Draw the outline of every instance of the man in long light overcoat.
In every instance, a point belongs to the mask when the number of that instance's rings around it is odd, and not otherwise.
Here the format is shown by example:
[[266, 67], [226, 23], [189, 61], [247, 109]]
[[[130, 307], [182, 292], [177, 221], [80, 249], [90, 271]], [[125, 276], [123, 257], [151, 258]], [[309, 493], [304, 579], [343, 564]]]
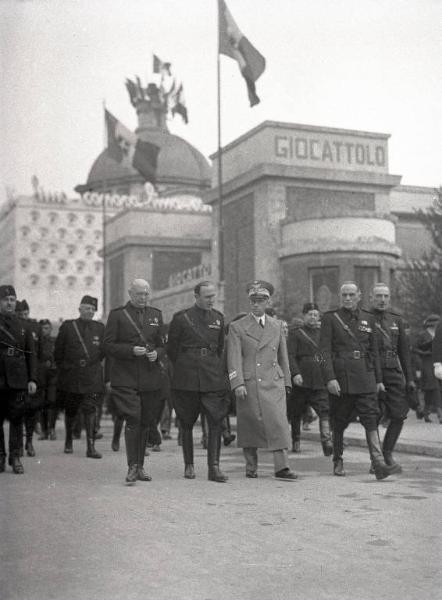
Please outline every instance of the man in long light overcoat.
[[250, 300], [251, 312], [242, 318], [230, 323], [227, 341], [227, 359], [230, 385], [236, 396], [237, 408], [238, 446], [243, 448], [246, 464], [246, 477], [257, 478], [257, 448], [265, 448], [273, 451], [275, 475], [278, 479], [293, 480], [298, 477], [289, 469], [287, 451], [290, 441], [290, 435], [286, 412], [286, 393], [291, 387], [290, 372], [285, 337], [282, 330], [282, 322], [265, 314], [273, 289], [272, 284], [262, 281], [255, 281], [247, 286], [247, 292]]

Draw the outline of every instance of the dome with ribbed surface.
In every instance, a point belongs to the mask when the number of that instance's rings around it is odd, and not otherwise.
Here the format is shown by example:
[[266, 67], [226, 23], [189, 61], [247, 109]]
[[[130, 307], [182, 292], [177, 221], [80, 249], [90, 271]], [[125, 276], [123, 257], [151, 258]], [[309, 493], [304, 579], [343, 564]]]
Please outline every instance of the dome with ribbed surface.
[[[141, 140], [150, 142], [158, 146], [160, 150], [158, 157], [157, 182], [163, 184], [187, 184], [205, 187], [210, 185], [211, 168], [207, 160], [202, 153], [181, 137], [171, 134], [166, 131], [158, 129], [142, 129], [138, 134]], [[104, 150], [95, 161], [90, 170], [87, 181], [87, 186], [95, 187], [103, 184], [104, 180], [108, 186], [112, 181], [129, 179], [133, 181], [142, 178], [137, 170], [125, 164], [118, 163]]]

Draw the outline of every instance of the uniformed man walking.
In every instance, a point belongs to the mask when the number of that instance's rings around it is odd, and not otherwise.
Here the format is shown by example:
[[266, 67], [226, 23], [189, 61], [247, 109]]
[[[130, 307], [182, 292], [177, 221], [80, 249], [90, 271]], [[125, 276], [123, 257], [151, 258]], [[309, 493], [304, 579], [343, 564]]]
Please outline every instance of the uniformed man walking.
[[194, 287], [195, 302], [193, 306], [174, 315], [169, 329], [167, 352], [173, 366], [173, 376], [172, 383], [174, 407], [181, 426], [183, 455], [185, 465], [184, 478], [195, 479], [193, 452], [193, 427], [200, 413], [207, 418], [208, 428], [207, 455], [208, 467], [208, 479], [217, 482], [225, 482], [228, 478], [219, 468], [221, 439], [223, 420], [227, 414], [229, 405], [227, 393], [227, 383], [223, 356], [224, 346], [224, 319], [222, 313], [213, 308], [216, 296], [215, 286], [212, 282], [202, 281]]
[[82, 413], [84, 417], [86, 433], [87, 447], [86, 457], [95, 459], [99, 459], [103, 457], [95, 448], [95, 437], [96, 413], [100, 396], [104, 391], [102, 362], [104, 358], [103, 342], [104, 326], [101, 322], [92, 320], [97, 309], [97, 299], [86, 294], [81, 300], [79, 308], [79, 318], [72, 320], [66, 320], [62, 324], [55, 342], [54, 356], [58, 372], [57, 389], [62, 395], [65, 412], [65, 426], [66, 432], [64, 452], [70, 455], [73, 451], [73, 427], [78, 414]]
[[325, 360], [325, 371], [328, 390], [330, 394], [330, 408], [333, 431], [333, 451], [334, 475], [345, 476], [343, 461], [343, 441], [344, 433], [354, 413], [358, 415], [365, 432], [373, 468], [377, 479], [383, 479], [400, 470], [397, 465], [386, 465], [381, 450], [378, 429], [378, 422], [380, 411], [376, 393], [383, 390], [382, 377], [373, 316], [368, 312], [358, 308], [361, 295], [359, 288], [354, 282], [346, 282], [341, 286], [340, 293], [341, 308], [325, 313], [322, 319], [320, 343], [320, 348]]
[[321, 443], [324, 455], [329, 457], [332, 453], [332, 446], [329, 419], [329, 402], [323, 366], [323, 359], [319, 349], [320, 327], [320, 316], [318, 305], [307, 301], [303, 307], [304, 324], [300, 327], [289, 330], [287, 343], [290, 367], [293, 384], [292, 392], [287, 399], [289, 421], [292, 428], [292, 452], [300, 452], [301, 428], [302, 417], [306, 407], [310, 406], [318, 413]]
[[273, 286], [267, 282], [258, 280], [248, 284], [246, 289], [249, 297], [251, 312], [242, 318], [230, 323], [227, 341], [227, 359], [230, 384], [236, 396], [238, 446], [242, 447], [246, 463], [246, 478], [257, 478], [258, 461], [257, 448], [265, 448], [273, 451], [275, 478], [293, 482], [298, 476], [289, 469], [287, 452], [290, 436], [286, 410], [286, 395], [292, 388], [285, 336], [283, 330], [283, 323], [275, 318], [265, 314], [265, 309], [269, 306], [270, 298], [273, 293]]
[[15, 311], [17, 298], [14, 287], [10, 285], [1, 285], [0, 290], [0, 473], [5, 471], [6, 450], [3, 429], [4, 420], [9, 420], [9, 463], [15, 474], [22, 474], [24, 470], [20, 458], [20, 452], [22, 445], [22, 430], [25, 411], [25, 394], [35, 395], [37, 389], [36, 380], [36, 359], [32, 331], [24, 321], [17, 318]]
[[149, 305], [150, 285], [146, 280], [137, 278], [133, 281], [128, 292], [130, 299], [125, 305], [111, 310], [105, 329], [104, 344], [106, 359], [111, 361], [110, 376], [112, 399], [118, 417], [125, 419], [125, 440], [128, 468], [126, 483], [131, 486], [138, 481], [151, 481], [151, 477], [144, 469], [145, 451], [149, 429], [156, 426], [163, 404], [162, 377], [158, 360], [164, 351], [162, 334], [163, 324], [162, 314], [160, 310]]
[[386, 465], [396, 465], [392, 455], [393, 451], [402, 429], [404, 421], [407, 417], [409, 407], [405, 391], [415, 389], [415, 384], [412, 373], [409, 346], [403, 322], [400, 315], [390, 310], [390, 289], [385, 283], [377, 283], [373, 288], [370, 298], [372, 310], [375, 321], [375, 328], [382, 372], [382, 382], [385, 389], [381, 393], [380, 397], [385, 409], [385, 416], [389, 422], [383, 441], [383, 454]]

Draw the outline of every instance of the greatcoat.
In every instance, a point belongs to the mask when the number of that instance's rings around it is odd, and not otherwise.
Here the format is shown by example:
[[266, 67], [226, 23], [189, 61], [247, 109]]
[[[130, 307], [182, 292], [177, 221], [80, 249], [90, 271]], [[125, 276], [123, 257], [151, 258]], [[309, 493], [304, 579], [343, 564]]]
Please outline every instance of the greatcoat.
[[276, 450], [287, 448], [290, 442], [290, 434], [286, 411], [286, 387], [291, 387], [290, 373], [287, 349], [281, 321], [266, 315], [264, 328], [260, 327], [253, 315], [249, 314], [241, 319], [230, 323], [227, 339], [227, 360], [230, 384], [233, 391], [240, 385], [246, 385], [247, 397], [243, 400], [236, 400], [238, 447], [252, 447]]

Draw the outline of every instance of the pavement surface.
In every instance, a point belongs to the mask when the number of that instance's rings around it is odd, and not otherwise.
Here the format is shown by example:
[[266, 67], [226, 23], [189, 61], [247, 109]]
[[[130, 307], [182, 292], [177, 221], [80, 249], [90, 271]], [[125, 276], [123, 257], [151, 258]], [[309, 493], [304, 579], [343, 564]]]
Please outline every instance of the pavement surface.
[[[37, 457], [23, 459], [26, 475], [0, 474], [0, 600], [121, 600], [335, 600], [426, 600], [441, 597], [441, 557], [442, 460], [428, 455], [405, 453], [397, 454], [405, 472], [380, 482], [368, 473], [369, 462], [366, 448], [349, 445], [344, 452], [346, 478], [331, 475], [331, 460], [322, 456], [318, 442], [304, 438], [301, 455], [290, 455], [290, 464], [300, 476], [296, 483], [274, 480], [271, 453], [259, 451], [259, 478], [245, 479], [242, 452], [233, 445], [222, 450], [222, 467], [230, 479], [225, 485], [207, 481], [206, 454], [198, 444], [200, 432], [196, 430], [196, 481], [184, 480], [181, 452], [175, 439], [164, 442], [160, 453], [151, 453], [146, 462], [154, 481], [130, 487], [123, 485], [126, 472], [124, 448], [115, 454], [110, 448], [112, 423], [104, 421], [104, 437], [96, 446], [103, 454], [102, 461], [85, 458], [85, 440], [74, 442], [74, 455], [64, 455], [61, 426], [57, 441], [35, 442]], [[404, 443], [413, 427], [442, 436], [441, 424], [410, 423], [404, 431]]]

